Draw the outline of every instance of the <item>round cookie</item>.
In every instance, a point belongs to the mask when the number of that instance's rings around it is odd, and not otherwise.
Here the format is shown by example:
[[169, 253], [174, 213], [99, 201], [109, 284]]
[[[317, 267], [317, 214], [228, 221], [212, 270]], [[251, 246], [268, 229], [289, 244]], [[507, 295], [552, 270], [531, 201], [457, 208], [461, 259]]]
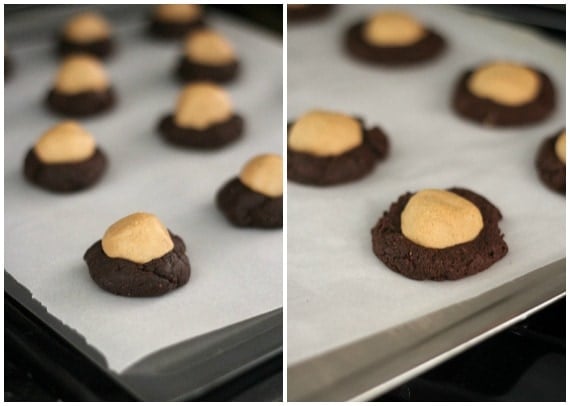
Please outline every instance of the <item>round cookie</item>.
[[65, 56], [78, 53], [89, 54], [98, 58], [104, 59], [110, 56], [114, 50], [114, 42], [110, 25], [101, 14], [93, 12], [85, 12], [76, 15], [69, 19], [59, 34], [57, 40], [57, 51], [60, 56]]
[[109, 81], [103, 65], [94, 57], [87, 55], [73, 55], [66, 58], [60, 66], [55, 79], [54, 87], [49, 90], [46, 100], [46, 104], [51, 111], [64, 115], [75, 117], [83, 117], [95, 115], [111, 109], [116, 101], [115, 93]]
[[506, 255], [508, 251], [508, 247], [498, 226], [502, 216], [501, 212], [485, 198], [467, 189], [459, 188], [444, 190], [425, 190], [413, 194], [408, 192], [398, 198], [383, 215], [371, 230], [373, 252], [388, 268], [409, 278], [417, 280], [455, 280], [478, 273], [488, 268]]
[[329, 15], [333, 9], [334, 6], [330, 4], [287, 4], [287, 21], [293, 23], [301, 22], [318, 20], [323, 18]]
[[543, 183], [551, 189], [557, 192], [565, 195], [565, 175], [566, 171], [565, 164], [565, 128], [548, 137], [541, 143], [536, 156], [535, 163], [538, 174]]
[[361, 21], [349, 27], [345, 36], [345, 48], [350, 55], [359, 60], [370, 64], [392, 66], [417, 64], [432, 59], [441, 54], [446, 45], [445, 41], [438, 33], [424, 26], [410, 15], [400, 12], [380, 12], [365, 21]]
[[216, 198], [217, 205], [220, 210], [231, 223], [239, 227], [270, 228], [282, 228], [283, 220], [283, 162], [281, 156], [273, 154], [263, 154], [255, 157], [246, 163], [239, 176], [228, 181], [219, 191]]
[[320, 186], [334, 185], [353, 181], [362, 178], [371, 172], [378, 161], [385, 159], [389, 151], [389, 140], [379, 127], [366, 129], [362, 120], [342, 114], [325, 111], [314, 110], [307, 113], [289, 126], [287, 156], [288, 156], [287, 171], [288, 179], [299, 183]]
[[177, 65], [175, 73], [178, 78], [185, 82], [194, 81], [212, 81], [220, 83], [228, 82], [236, 78], [239, 72], [239, 63], [232, 46], [221, 34], [209, 29], [202, 29], [191, 32], [186, 38], [184, 44], [184, 54]]
[[34, 147], [29, 150], [24, 160], [24, 175], [31, 182], [45, 189], [56, 192], [72, 192], [81, 190], [91, 187], [102, 177], [107, 165], [107, 159], [103, 152], [96, 145], [92, 136], [77, 123], [72, 121], [65, 121], [53, 127], [44, 133], [36, 143]]
[[546, 74], [534, 68], [510, 62], [490, 62], [465, 72], [461, 76], [456, 86], [452, 102], [453, 107], [457, 114], [469, 120], [488, 126], [511, 126], [524, 125], [538, 122], [546, 118], [553, 110], [555, 106], [555, 92], [551, 81]]
[[84, 256], [91, 277], [99, 287], [113, 294], [131, 297], [148, 297], [162, 295], [187, 283], [190, 277], [190, 265], [183, 240], [169, 231], [156, 216], [148, 213], [135, 213], [121, 219], [109, 227], [101, 240], [94, 243], [86, 252]]
[[203, 28], [205, 24], [203, 16], [203, 10], [201, 6], [196, 4], [161, 4], [154, 7], [150, 20], [150, 25], [149, 30], [152, 35], [158, 38], [165, 39], [178, 39], [190, 32], [197, 29]]
[[160, 134], [168, 142], [180, 146], [203, 149], [214, 149], [222, 147], [238, 139], [243, 134], [244, 121], [242, 117], [234, 112], [229, 95], [220, 87], [210, 82], [196, 82], [185, 87], [181, 93], [178, 99], [175, 113], [167, 115], [160, 120], [158, 128]]

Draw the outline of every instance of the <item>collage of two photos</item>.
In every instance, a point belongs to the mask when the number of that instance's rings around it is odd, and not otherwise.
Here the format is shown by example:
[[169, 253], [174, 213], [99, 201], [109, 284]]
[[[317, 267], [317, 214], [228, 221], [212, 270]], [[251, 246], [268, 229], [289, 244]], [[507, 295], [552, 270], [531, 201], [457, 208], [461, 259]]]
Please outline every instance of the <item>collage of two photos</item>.
[[267, 402], [400, 401], [565, 401], [565, 5], [278, 4], [134, 4], [4, 5], [4, 333], [5, 401], [257, 401]]

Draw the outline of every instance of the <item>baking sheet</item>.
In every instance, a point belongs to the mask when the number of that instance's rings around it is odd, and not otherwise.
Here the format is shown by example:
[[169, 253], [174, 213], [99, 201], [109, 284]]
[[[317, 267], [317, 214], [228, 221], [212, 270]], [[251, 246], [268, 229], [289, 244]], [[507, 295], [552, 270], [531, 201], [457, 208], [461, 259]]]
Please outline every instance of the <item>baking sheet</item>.
[[[15, 75], [5, 86], [5, 268], [19, 282], [24, 285], [49, 312], [83, 336], [88, 343], [103, 354], [111, 371], [120, 372], [152, 352], [272, 310], [282, 306], [282, 230], [245, 230], [232, 227], [215, 207], [215, 194], [225, 181], [237, 175], [243, 164], [254, 155], [267, 152], [282, 153], [282, 47], [279, 41], [228, 17], [211, 13], [207, 20], [232, 41], [243, 65], [240, 80], [227, 86], [236, 110], [247, 120], [244, 138], [221, 151], [203, 152], [175, 148], [164, 143], [155, 130], [159, 119], [173, 109], [180, 87], [171, 74], [181, 50], [180, 45], [154, 41], [143, 35], [144, 21], [142, 14], [123, 22], [117, 29], [119, 50], [106, 65], [119, 96], [119, 104], [110, 114], [82, 121], [108, 155], [110, 163], [107, 174], [94, 189], [71, 195], [52, 194], [29, 185], [22, 176], [22, 165], [25, 154], [41, 133], [60, 120], [42, 108], [43, 99], [56, 71], [57, 63], [52, 54], [51, 32], [44, 41], [20, 48], [10, 43], [10, 51], [16, 63]], [[106, 228], [116, 220], [135, 211], [154, 212], [173, 232], [185, 239], [192, 268], [192, 277], [186, 286], [159, 298], [124, 298], [107, 293], [92, 283], [82, 257], [87, 248], [102, 236]]]
[[[288, 119], [293, 120], [308, 109], [323, 108], [361, 115], [371, 125], [379, 125], [389, 134], [393, 149], [388, 160], [380, 164], [370, 176], [356, 183], [326, 188], [307, 187], [288, 181], [288, 366], [292, 367], [350, 343], [479, 295], [545, 265], [565, 257], [565, 198], [546, 189], [539, 180], [534, 169], [534, 156], [541, 141], [565, 125], [565, 49], [545, 40], [530, 31], [464, 13], [461, 9], [448, 6], [402, 6], [439, 31], [449, 41], [447, 53], [432, 63], [400, 70], [370, 67], [350, 59], [341, 48], [345, 28], [373, 11], [394, 6], [340, 5], [330, 18], [314, 24], [288, 25]], [[404, 192], [427, 188], [446, 188], [453, 186], [467, 187], [483, 195], [500, 208], [504, 216], [500, 226], [510, 250], [507, 256], [484, 273], [454, 282], [420, 282], [407, 279], [389, 270], [372, 254], [370, 231], [383, 212]], [[553, 115], [540, 124], [517, 129], [491, 129], [478, 126], [456, 117], [450, 108], [450, 99], [454, 84], [461, 71], [482, 62], [500, 58], [513, 59], [536, 65], [549, 74], [558, 92], [558, 106]]]

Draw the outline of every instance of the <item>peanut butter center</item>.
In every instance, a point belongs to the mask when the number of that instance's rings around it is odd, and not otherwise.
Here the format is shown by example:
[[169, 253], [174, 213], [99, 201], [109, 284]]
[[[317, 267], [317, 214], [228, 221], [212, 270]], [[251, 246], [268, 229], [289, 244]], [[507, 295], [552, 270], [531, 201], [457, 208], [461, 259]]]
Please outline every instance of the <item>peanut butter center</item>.
[[37, 157], [44, 163], [49, 164], [76, 163], [84, 161], [93, 156], [96, 149], [96, 144], [94, 138], [75, 121], [65, 121], [51, 128], [42, 135], [36, 143], [34, 147], [34, 151]]
[[565, 163], [566, 148], [565, 143], [565, 130], [563, 130], [561, 134], [557, 137], [555, 144], [555, 152], [557, 156], [560, 160], [561, 162]]
[[102, 238], [102, 247], [104, 252], [108, 257], [125, 259], [139, 264], [143, 264], [155, 259], [162, 257], [173, 249], [174, 245], [167, 229], [156, 216], [148, 213], [135, 213], [121, 219], [109, 227]]
[[220, 87], [212, 83], [206, 82], [197, 82], [186, 86], [178, 98], [174, 120], [178, 126], [198, 129], [202, 130], [214, 124], [223, 122], [227, 120], [232, 116], [233, 112], [232, 104], [229, 95]]
[[184, 48], [186, 57], [192, 61], [208, 65], [218, 66], [227, 64], [235, 61], [235, 54], [233, 49], [229, 42], [224, 37], [212, 30], [204, 29], [205, 30], [196, 31], [190, 34], [186, 39]]
[[372, 17], [364, 26], [364, 36], [367, 41], [373, 45], [393, 47], [404, 46], [408, 46], [420, 40], [425, 35], [425, 31], [422, 25], [411, 16], [405, 13], [399, 12], [380, 12]]
[[202, 9], [200, 5], [194, 4], [163, 4], [155, 7], [154, 12], [157, 19], [167, 22], [182, 23], [190, 22], [198, 19], [202, 14]]
[[57, 73], [55, 83], [55, 89], [59, 92], [67, 94], [75, 94], [88, 91], [96, 91], [98, 92], [106, 90], [109, 86], [109, 82], [105, 71], [102, 64], [95, 58], [87, 55], [72, 55], [64, 60]]
[[64, 27], [64, 34], [66, 38], [74, 42], [81, 43], [87, 43], [108, 38], [111, 36], [111, 29], [108, 23], [100, 14], [92, 12], [85, 12], [77, 15], [71, 18]]
[[363, 138], [361, 126], [358, 121], [351, 117], [343, 114], [325, 111], [313, 110], [300, 117], [291, 128], [288, 143], [289, 148], [295, 151], [322, 157], [331, 156], [338, 156], [362, 144]]
[[508, 106], [519, 106], [533, 101], [537, 96], [540, 90], [541, 83], [540, 76], [533, 70], [521, 65], [507, 62], [497, 62], [482, 66], [471, 75], [468, 81], [468, 87], [470, 91], [478, 97], [490, 99], [497, 103]]
[[441, 190], [426, 189], [415, 193], [410, 199], [401, 214], [401, 230], [405, 237], [417, 244], [427, 248], [443, 249], [471, 241], [477, 237], [483, 227], [483, 220], [480, 210], [468, 200], [452, 192]]
[[274, 154], [263, 154], [255, 157], [246, 163], [241, 172], [239, 177], [242, 183], [251, 189], [261, 194], [275, 198], [283, 195], [283, 161], [281, 156]]

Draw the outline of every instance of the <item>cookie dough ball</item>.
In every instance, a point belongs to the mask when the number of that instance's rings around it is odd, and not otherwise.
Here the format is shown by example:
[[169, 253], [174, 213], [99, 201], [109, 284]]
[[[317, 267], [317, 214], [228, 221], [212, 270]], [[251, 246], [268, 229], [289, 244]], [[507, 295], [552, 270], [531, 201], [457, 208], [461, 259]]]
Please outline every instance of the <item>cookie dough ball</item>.
[[226, 91], [212, 82], [196, 82], [185, 87], [179, 95], [174, 114], [168, 115], [161, 120], [159, 126], [159, 132], [167, 141], [180, 146], [209, 149], [222, 147], [237, 139], [242, 135], [243, 127], [243, 118], [234, 112], [231, 100]]
[[213, 30], [207, 29], [202, 29], [191, 32], [186, 38], [184, 45], [184, 54], [181, 59], [176, 72], [179, 78], [186, 81], [206, 80], [223, 83], [234, 79], [238, 73], [239, 63], [233, 47], [228, 40], [219, 33]]
[[472, 191], [462, 188], [452, 188], [447, 190], [427, 189], [402, 195], [383, 215], [372, 229], [372, 246], [374, 254], [390, 269], [409, 278], [419, 280], [456, 280], [483, 271], [504, 257], [509, 249], [497, 224], [502, 217], [501, 212], [485, 198]]
[[84, 255], [92, 279], [103, 289], [117, 295], [137, 297], [156, 296], [162, 295], [187, 283], [190, 276], [190, 265], [186, 252], [186, 247], [181, 238], [171, 233], [154, 214], [139, 212], [125, 217], [110, 226], [105, 233], [102, 239], [93, 244]]
[[281, 156], [274, 154], [263, 154], [255, 157], [246, 163], [237, 177], [233, 178], [224, 185], [217, 194], [217, 205], [220, 210], [233, 225], [240, 227], [271, 228], [281, 228], [283, 223], [282, 217], [283, 205], [283, 161]]
[[96, 145], [94, 138], [75, 121], [63, 121], [44, 133], [27, 153], [24, 164], [24, 174], [29, 181], [45, 189], [57, 192], [72, 192], [81, 190], [91, 187], [102, 177], [107, 165], [107, 160], [104, 154]]
[[441, 36], [431, 29], [426, 27], [412, 16], [406, 13], [397, 11], [382, 11], [363, 21], [357, 23], [349, 28], [345, 37], [345, 45], [349, 54], [357, 59], [368, 63], [380, 65], [403, 65], [419, 63], [435, 58], [445, 49], [445, 42]]
[[287, 4], [287, 19], [288, 23], [292, 23], [307, 22], [314, 21], [322, 19], [326, 17], [330, 14], [334, 7], [334, 5], [326, 4]]
[[362, 120], [342, 113], [320, 110], [312, 110], [302, 116], [290, 126], [288, 133], [288, 179], [301, 183], [321, 186], [338, 184], [353, 181], [361, 178], [370, 173], [378, 161], [382, 160], [387, 156], [389, 148], [389, 141], [385, 134], [377, 127], [365, 129]]
[[563, 129], [547, 137], [541, 144], [539, 148], [535, 159], [535, 163], [539, 177], [546, 186], [552, 190], [565, 195], [566, 164], [565, 163], [566, 148], [565, 135], [565, 129]]
[[111, 26], [103, 16], [96, 12], [85, 12], [72, 16], [64, 26], [59, 36], [58, 43], [58, 53], [62, 56], [66, 56], [72, 54], [85, 53], [102, 59], [106, 58], [112, 54], [114, 47], [114, 41]]
[[115, 104], [115, 95], [103, 65], [95, 58], [85, 54], [68, 56], [60, 66], [56, 75], [53, 88], [49, 92], [47, 98], [47, 105], [54, 112], [65, 115], [78, 117], [94, 115], [110, 109]]
[[181, 38], [186, 34], [194, 30], [204, 27], [203, 10], [200, 5], [192, 4], [162, 4], [155, 7], [151, 16], [150, 33], [156, 37], [166, 39], [176, 39]]
[[458, 115], [487, 126], [506, 126], [523, 125], [541, 121], [551, 113], [555, 105], [554, 89], [550, 80], [545, 74], [534, 68], [513, 62], [503, 61], [497, 61], [484, 64], [463, 74], [458, 82], [453, 99], [453, 106]]

